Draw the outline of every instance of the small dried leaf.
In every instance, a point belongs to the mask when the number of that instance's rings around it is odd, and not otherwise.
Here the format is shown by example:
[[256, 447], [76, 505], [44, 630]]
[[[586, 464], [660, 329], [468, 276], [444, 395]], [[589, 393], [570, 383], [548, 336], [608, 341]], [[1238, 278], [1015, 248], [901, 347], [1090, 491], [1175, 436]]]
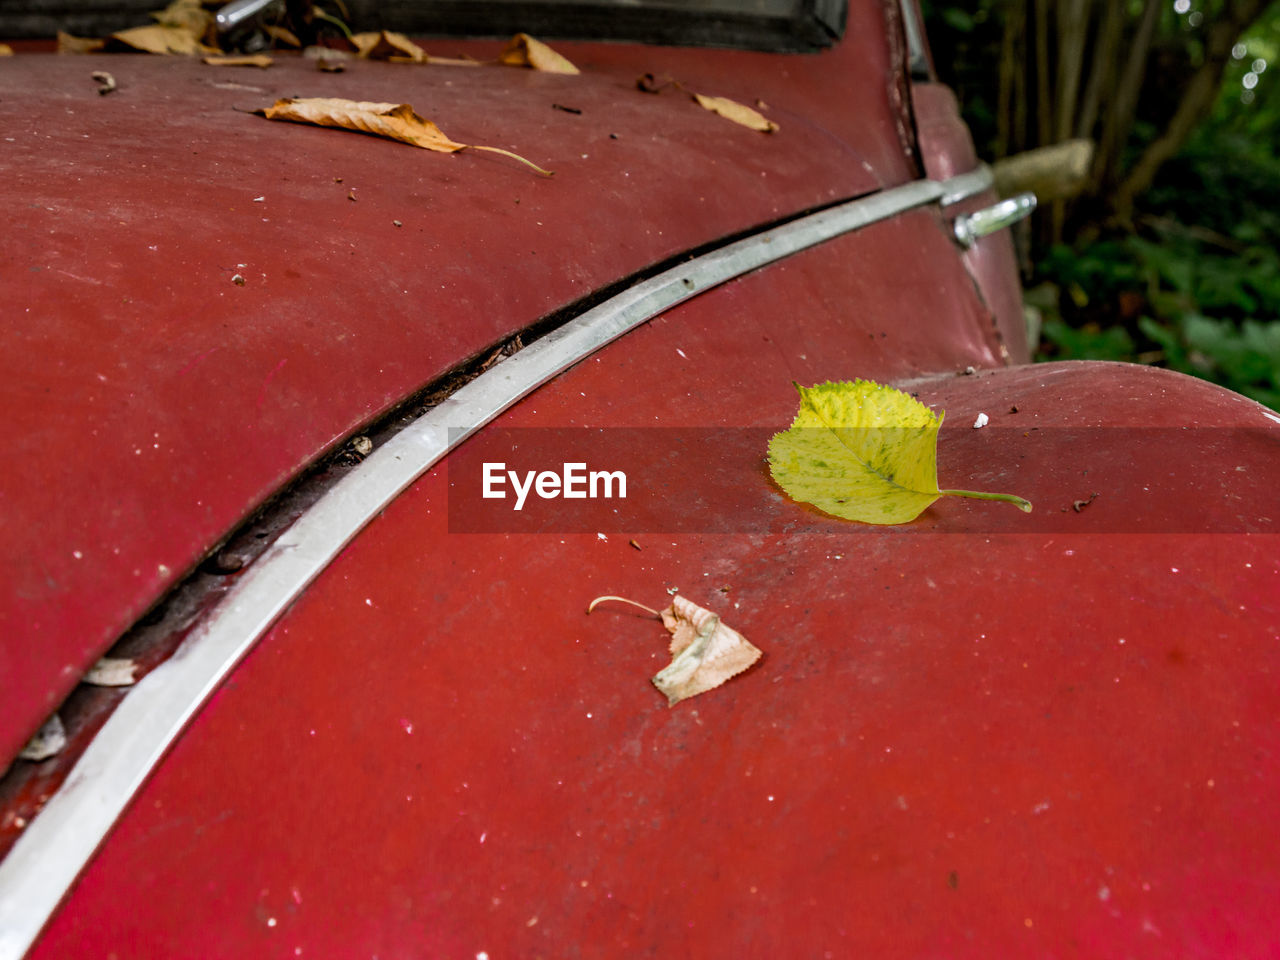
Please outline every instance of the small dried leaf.
[[160, 55], [184, 55], [193, 56], [219, 53], [218, 49], [204, 45], [188, 29], [162, 24], [155, 24], [117, 32], [110, 35], [109, 42], [132, 49]]
[[64, 725], [58, 714], [54, 713], [43, 725], [19, 753], [19, 757], [30, 761], [39, 762], [55, 755], [66, 746], [67, 738]]
[[268, 119], [289, 121], [350, 130], [372, 134], [438, 152], [453, 153], [464, 149], [483, 150], [511, 157], [548, 177], [551, 173], [520, 156], [500, 148], [459, 143], [450, 139], [432, 122], [416, 114], [411, 105], [355, 101], [337, 98], [287, 98], [278, 100], [274, 105], [258, 112]]
[[137, 662], [130, 658], [102, 657], [87, 672], [81, 680], [89, 685], [116, 687], [133, 685], [136, 681]]
[[62, 54], [87, 54], [96, 52], [102, 49], [106, 43], [105, 39], [77, 37], [58, 30], [57, 37], [57, 53]]
[[265, 68], [271, 67], [274, 61], [270, 56], [262, 54], [254, 55], [226, 56], [207, 56], [202, 58], [202, 62], [208, 65], [229, 67], [233, 66]]
[[152, 13], [151, 16], [160, 24], [184, 29], [197, 39], [202, 38], [214, 23], [214, 15], [205, 10], [200, 0], [172, 0], [164, 10]]
[[378, 32], [359, 33], [352, 36], [351, 41], [356, 47], [358, 57], [379, 60], [395, 59], [408, 62], [425, 63], [429, 59], [425, 50], [401, 33], [383, 30]]
[[466, 148], [466, 144], [452, 141], [432, 122], [416, 114], [411, 105], [347, 100], [338, 98], [284, 98], [262, 112], [270, 120], [284, 120], [369, 133], [438, 152], [452, 153]]
[[498, 57], [499, 62], [508, 65], [530, 67], [539, 71], [576, 76], [580, 71], [571, 62], [544, 43], [524, 33], [517, 33]]
[[647, 73], [636, 79], [636, 88], [643, 92], [655, 94], [659, 93], [668, 87], [683, 89], [680, 83], [667, 75], [657, 76], [651, 73]]
[[725, 118], [754, 130], [765, 133], [773, 133], [779, 129], [778, 124], [769, 120], [756, 110], [750, 107], [727, 98], [706, 96], [694, 93], [693, 97], [702, 107]]
[[673, 658], [672, 663], [652, 678], [652, 682], [667, 696], [669, 706], [719, 686], [732, 677], [746, 670], [759, 660], [763, 653], [740, 634], [723, 623], [718, 615], [678, 595], [673, 598], [671, 606], [661, 612], [663, 624], [672, 634], [670, 648]]
[[301, 48], [302, 44], [299, 38], [291, 31], [283, 27], [275, 25], [267, 25], [262, 28], [273, 40], [286, 46], [297, 48]]
[[109, 94], [117, 89], [117, 82], [112, 74], [104, 71], [96, 71], [91, 74], [91, 78], [99, 85], [98, 93], [101, 95]]

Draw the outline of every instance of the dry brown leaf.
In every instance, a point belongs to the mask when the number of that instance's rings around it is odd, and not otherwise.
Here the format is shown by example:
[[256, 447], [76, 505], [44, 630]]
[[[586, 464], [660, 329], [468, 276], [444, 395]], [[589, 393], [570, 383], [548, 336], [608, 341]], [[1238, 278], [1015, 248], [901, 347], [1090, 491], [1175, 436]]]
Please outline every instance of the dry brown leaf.
[[604, 600], [616, 600], [638, 607], [659, 618], [672, 636], [670, 643], [671, 663], [651, 679], [654, 684], [667, 698], [669, 706], [717, 687], [732, 677], [748, 669], [760, 659], [763, 653], [739, 633], [723, 623], [718, 615], [676, 594], [670, 606], [659, 613], [633, 601], [613, 596], [599, 597], [588, 606], [588, 613]]
[[140, 665], [135, 659], [103, 657], [94, 664], [81, 679], [84, 683], [96, 686], [119, 687], [135, 684]]
[[673, 659], [670, 665], [653, 677], [653, 683], [668, 697], [668, 706], [716, 687], [752, 666], [763, 653], [736, 631], [724, 624], [716, 614], [678, 595], [673, 598], [671, 607], [660, 612], [664, 625], [672, 634], [670, 649]]
[[291, 31], [283, 27], [276, 25], [264, 25], [263, 29], [273, 40], [286, 46], [297, 48], [301, 48], [302, 44], [299, 38]]
[[425, 63], [429, 59], [425, 50], [401, 33], [383, 30], [378, 32], [359, 33], [352, 36], [351, 41], [356, 47], [358, 57], [370, 59], [397, 59], [410, 62]]
[[500, 148], [460, 143], [449, 139], [436, 124], [416, 114], [411, 105], [357, 101], [335, 98], [287, 98], [278, 100], [274, 105], [258, 112], [270, 120], [283, 120], [368, 133], [438, 152], [454, 153], [464, 149], [481, 150], [500, 154], [516, 160], [547, 176], [553, 174], [518, 155]]
[[254, 55], [222, 56], [207, 56], [202, 58], [203, 63], [214, 66], [235, 66], [265, 68], [271, 67], [274, 61], [270, 56], [262, 54]]
[[580, 71], [571, 62], [544, 43], [524, 33], [517, 33], [499, 56], [499, 62], [508, 65], [529, 67], [541, 71], [575, 76]]
[[221, 52], [215, 48], [204, 45], [199, 39], [185, 28], [162, 24], [155, 24], [117, 32], [110, 35], [109, 41], [132, 49], [155, 54], [168, 55], [214, 55]]
[[58, 30], [57, 37], [57, 53], [62, 54], [87, 54], [96, 52], [102, 49], [106, 42], [105, 39], [77, 37]]
[[693, 98], [704, 108], [734, 122], [763, 133], [771, 133], [779, 130], [779, 124], [769, 120], [756, 110], [745, 105], [724, 97], [712, 97], [694, 93]]
[[91, 77], [98, 85], [98, 93], [101, 95], [106, 95], [114, 92], [117, 88], [117, 83], [114, 77], [111, 73], [104, 71], [95, 71], [91, 73]]
[[9, 56], [14, 56], [14, 49], [8, 44], [0, 43], [0, 57]]
[[214, 24], [214, 15], [203, 8], [202, 0], [173, 0], [162, 10], [150, 15], [160, 24], [184, 29], [198, 39], [203, 38]]
[[[484, 66], [486, 62], [468, 58], [449, 58], [430, 55], [427, 61], [433, 66], [452, 66], [475, 67]], [[390, 60], [395, 61], [394, 57]]]
[[657, 76], [651, 73], [647, 73], [637, 78], [636, 85], [639, 90], [647, 93], [658, 94], [668, 87], [679, 89], [685, 89], [678, 81], [668, 75]]

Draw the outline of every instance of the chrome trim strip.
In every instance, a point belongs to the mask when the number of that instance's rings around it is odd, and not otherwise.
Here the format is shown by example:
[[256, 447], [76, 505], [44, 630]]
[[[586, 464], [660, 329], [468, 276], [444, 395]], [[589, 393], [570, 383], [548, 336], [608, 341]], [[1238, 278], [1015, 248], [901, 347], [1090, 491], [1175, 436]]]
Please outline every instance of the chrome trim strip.
[[20, 960], [130, 801], [200, 707], [269, 627], [370, 520], [455, 446], [545, 382], [632, 329], [701, 292], [797, 252], [903, 212], [935, 202], [948, 204], [986, 189], [994, 183], [991, 171], [985, 167], [945, 182], [917, 181], [849, 202], [740, 240], [648, 279], [580, 315], [474, 379], [381, 446], [302, 515], [252, 567], [171, 658], [140, 681], [121, 702], [56, 793], [27, 828], [0, 866], [0, 960]]

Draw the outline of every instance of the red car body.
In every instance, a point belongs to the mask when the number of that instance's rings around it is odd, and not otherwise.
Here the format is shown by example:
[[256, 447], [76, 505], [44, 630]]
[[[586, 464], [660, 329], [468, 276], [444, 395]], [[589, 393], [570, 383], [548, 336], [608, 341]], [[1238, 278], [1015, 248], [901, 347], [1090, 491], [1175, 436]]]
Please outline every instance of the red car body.
[[[358, 62], [336, 75], [289, 56], [262, 72], [220, 70], [189, 59], [19, 53], [0, 65], [0, 146], [8, 174], [0, 351], [12, 441], [0, 488], [5, 592], [0, 607], [0, 754], [9, 762], [54, 710], [71, 733], [62, 757], [13, 761], [1, 793], [0, 958], [93, 956], [548, 957], [591, 956], [1273, 956], [1280, 947], [1280, 843], [1270, 825], [1280, 783], [1278, 417], [1239, 395], [1165, 371], [1098, 362], [1030, 365], [1008, 235], [957, 246], [952, 221], [996, 201], [947, 91], [910, 71], [898, 3], [854, 0], [843, 39], [822, 53], [783, 54], [616, 44], [556, 43], [582, 74]], [[795, 415], [794, 385], [859, 377], [895, 383], [949, 414], [938, 447], [943, 485], [1011, 490], [1036, 503], [1030, 517], [1003, 505], [943, 499], [906, 527], [857, 527], [792, 502], [769, 480], [763, 443]], [[675, 590], [720, 615], [765, 651], [762, 663], [718, 689], [669, 709], [647, 680], [668, 660], [665, 632], [647, 619], [585, 606], [604, 593], [664, 607]], [[477, 464], [522, 444], [558, 468], [561, 450], [624, 461], [640, 512], [616, 517], [614, 503], [531, 505], [523, 515], [478, 497]], [[548, 179], [492, 153], [446, 154], [252, 115], [283, 95], [410, 103], [458, 141], [508, 148], [556, 172]], [[690, 91], [760, 104], [781, 129], [764, 135], [702, 110]], [[134, 688], [88, 689], [80, 679], [105, 654], [136, 661]], [[499, 43], [435, 41], [428, 50], [492, 58]], [[642, 73], [680, 81], [656, 95], [636, 89]], [[91, 71], [111, 71], [118, 90], [100, 97]]]

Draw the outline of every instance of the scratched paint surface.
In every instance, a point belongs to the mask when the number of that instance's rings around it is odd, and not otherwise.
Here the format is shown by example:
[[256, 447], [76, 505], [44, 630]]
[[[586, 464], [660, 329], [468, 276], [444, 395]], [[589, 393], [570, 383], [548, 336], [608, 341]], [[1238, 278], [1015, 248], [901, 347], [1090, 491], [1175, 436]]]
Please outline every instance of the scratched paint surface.
[[[322, 74], [301, 58], [282, 57], [270, 71], [228, 73], [179, 58], [17, 56], [0, 73], [0, 148], [8, 197], [1, 240], [0, 406], [11, 429], [0, 484], [0, 675], [8, 678], [0, 721], [0, 757], [9, 758], [99, 654], [247, 514], [336, 441], [445, 371], [558, 308], [665, 258], [781, 216], [911, 179], [883, 82], [889, 62], [877, 3], [854, 4], [847, 42], [831, 53], [790, 57], [720, 51], [565, 45], [584, 73], [569, 79], [513, 69], [416, 69], [362, 62], [343, 74]], [[265, 121], [244, 112], [298, 93], [411, 102], [457, 139], [511, 148], [557, 171], [550, 181], [493, 155], [442, 156], [357, 135]], [[677, 75], [694, 88], [769, 103], [784, 131], [769, 138], [709, 115], [681, 97], [636, 92], [634, 78], [649, 71]], [[120, 89], [102, 98], [88, 76], [96, 68], [113, 72]], [[490, 57], [499, 45], [452, 43], [448, 51]]]

